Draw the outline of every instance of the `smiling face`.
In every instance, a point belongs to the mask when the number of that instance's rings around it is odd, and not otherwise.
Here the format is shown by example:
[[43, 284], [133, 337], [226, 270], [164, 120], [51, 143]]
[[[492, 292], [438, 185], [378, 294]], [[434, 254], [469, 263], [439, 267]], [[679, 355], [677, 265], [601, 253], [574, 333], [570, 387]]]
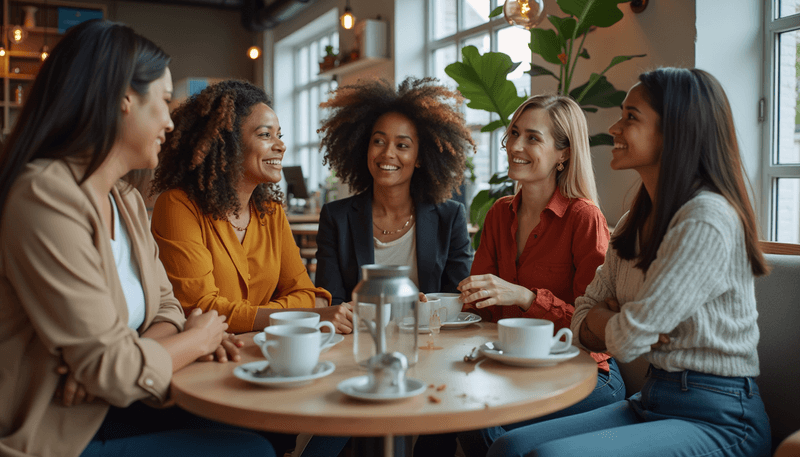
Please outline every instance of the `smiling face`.
[[613, 158], [610, 165], [613, 170], [634, 169], [644, 178], [657, 175], [660, 164], [660, 159], [663, 148], [663, 137], [660, 125], [661, 121], [660, 117], [649, 104], [644, 88], [639, 83], [631, 88], [622, 104], [622, 116], [616, 123], [609, 128], [609, 132], [614, 138]]
[[506, 146], [509, 167], [508, 177], [522, 184], [551, 182], [555, 186], [556, 176], [556, 165], [569, 159], [569, 148], [558, 150], [555, 146], [555, 141], [552, 134], [552, 127], [549, 116], [545, 110], [537, 108], [531, 108], [525, 110], [511, 127], [507, 139]]
[[281, 162], [286, 149], [281, 137], [279, 121], [277, 116], [273, 110], [263, 103], [257, 103], [251, 109], [250, 113], [241, 124], [241, 140], [244, 158], [243, 163], [244, 171], [240, 187], [252, 188], [263, 183], [275, 183], [280, 182], [282, 175], [282, 167]]
[[418, 146], [419, 140], [415, 126], [407, 117], [401, 114], [392, 112], [380, 116], [373, 127], [367, 157], [369, 170], [372, 176], [375, 187], [410, 186], [410, 181], [415, 169], [418, 165]]
[[160, 78], [150, 83], [147, 93], [143, 95], [139, 94], [131, 88], [127, 90], [122, 102], [122, 115], [117, 144], [125, 151], [125, 157], [129, 159], [131, 169], [151, 169], [156, 167], [158, 163], [158, 154], [165, 139], [166, 133], [173, 130], [174, 125], [171, 119], [168, 104], [172, 97], [173, 88], [170, 70], [167, 68]]

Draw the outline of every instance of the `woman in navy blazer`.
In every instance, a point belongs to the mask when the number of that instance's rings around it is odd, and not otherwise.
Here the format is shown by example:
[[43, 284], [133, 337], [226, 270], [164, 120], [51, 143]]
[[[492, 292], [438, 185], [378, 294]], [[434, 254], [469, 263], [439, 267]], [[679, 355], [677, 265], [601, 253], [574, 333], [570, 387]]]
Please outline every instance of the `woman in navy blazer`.
[[361, 278], [361, 266], [376, 263], [411, 266], [411, 278], [422, 292], [457, 292], [457, 284], [469, 274], [472, 256], [463, 205], [448, 199], [463, 180], [467, 149], [476, 147], [457, 107], [462, 100], [459, 94], [440, 85], [432, 78], [420, 79], [408, 78], [396, 90], [384, 81], [365, 81], [353, 86], [340, 87], [322, 107], [331, 108], [331, 115], [322, 124], [324, 159], [341, 180], [357, 195], [327, 204], [322, 208], [318, 237], [316, 285], [331, 292], [334, 304], [351, 301], [351, 293]]

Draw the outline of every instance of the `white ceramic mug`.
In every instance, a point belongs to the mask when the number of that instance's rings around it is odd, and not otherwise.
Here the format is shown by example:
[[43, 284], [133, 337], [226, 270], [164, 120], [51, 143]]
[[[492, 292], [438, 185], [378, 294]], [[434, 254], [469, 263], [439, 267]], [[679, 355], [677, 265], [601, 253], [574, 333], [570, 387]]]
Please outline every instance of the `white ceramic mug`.
[[335, 333], [335, 326], [330, 322], [320, 322], [320, 316], [318, 313], [299, 311], [286, 311], [282, 312], [277, 312], [270, 314], [270, 325], [292, 325], [311, 328], [315, 328], [320, 330], [324, 327], [329, 328], [331, 332]]
[[463, 305], [459, 298], [461, 294], [455, 293], [446, 293], [442, 292], [440, 293], [433, 293], [425, 294], [428, 299], [437, 298], [440, 300], [441, 306], [447, 309], [447, 319], [450, 321], [455, 321], [462, 309]]
[[446, 307], [442, 305], [440, 298], [433, 298], [429, 295], [425, 294], [429, 301], [425, 302], [417, 302], [418, 309], [419, 327], [429, 327], [432, 315], [437, 312], [439, 319], [439, 324], [440, 324], [446, 321], [448, 316], [448, 311]]
[[[289, 377], [305, 376], [311, 374], [318, 363], [321, 348], [333, 338], [334, 332], [323, 334], [319, 329], [292, 325], [277, 325], [267, 327], [264, 331], [267, 339], [259, 345], [262, 353], [269, 362], [271, 369], [280, 376]], [[322, 324], [328, 324], [332, 326], [328, 321]]]
[[[572, 331], [568, 328], [563, 328], [553, 335], [554, 325], [552, 321], [542, 319], [522, 318], [508, 318], [497, 321], [500, 346], [504, 354], [515, 356], [533, 358], [542, 358], [554, 353], [566, 351], [571, 346], [572, 338]], [[567, 336], [564, 342], [560, 341], [563, 336]]]

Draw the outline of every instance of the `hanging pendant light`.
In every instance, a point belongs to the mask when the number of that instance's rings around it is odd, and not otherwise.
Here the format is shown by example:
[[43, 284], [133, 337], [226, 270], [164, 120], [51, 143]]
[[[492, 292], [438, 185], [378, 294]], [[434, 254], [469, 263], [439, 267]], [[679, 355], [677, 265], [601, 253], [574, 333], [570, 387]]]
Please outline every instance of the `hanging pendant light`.
[[27, 31], [21, 26], [17, 25], [8, 30], [8, 39], [14, 44], [19, 44], [24, 41], [27, 36]]
[[350, 5], [349, 0], [347, 0], [344, 12], [340, 18], [342, 27], [347, 30], [352, 29], [355, 23], [356, 19], [352, 12]]
[[505, 19], [509, 24], [518, 26], [528, 30], [539, 24], [544, 18], [543, 12], [544, 8], [544, 0], [506, 0], [503, 9]]
[[250, 59], [255, 60], [260, 56], [261, 52], [259, 47], [255, 46], [251, 46], [248, 50], [247, 54]]

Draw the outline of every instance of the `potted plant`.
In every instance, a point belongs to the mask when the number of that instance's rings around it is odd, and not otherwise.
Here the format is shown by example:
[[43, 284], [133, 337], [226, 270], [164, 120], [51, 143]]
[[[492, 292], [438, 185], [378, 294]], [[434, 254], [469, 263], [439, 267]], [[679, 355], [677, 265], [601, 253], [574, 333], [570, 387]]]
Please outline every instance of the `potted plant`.
[[[584, 45], [587, 35], [596, 27], [610, 27], [622, 19], [623, 13], [617, 6], [630, 0], [556, 0], [557, 4], [566, 17], [550, 15], [546, 17], [554, 29], [531, 28], [529, 48], [547, 62], [558, 66], [558, 74], [532, 62], [530, 76], [548, 76], [557, 80], [557, 93], [570, 95], [586, 112], [596, 112], [600, 108], [619, 107], [626, 95], [625, 91], [618, 90], [604, 77], [607, 71], [618, 64], [644, 55], [617, 56], [599, 73], [592, 73], [588, 81], [577, 87], [573, 86], [576, 66], [581, 59], [589, 59], [590, 55]], [[462, 61], [448, 65], [444, 71], [458, 83], [458, 89], [468, 101], [467, 107], [496, 113], [499, 118], [483, 127], [480, 132], [490, 132], [509, 125], [509, 118], [520, 104], [527, 98], [519, 96], [513, 83], [506, 77], [521, 64], [513, 62], [509, 56], [501, 52], [488, 52], [481, 55], [475, 46], [467, 46], [462, 49]], [[479, 191], [470, 204], [470, 221], [480, 228], [472, 242], [477, 250], [486, 213], [499, 197], [513, 193], [513, 183], [505, 173], [495, 173], [489, 181], [490, 189]], [[613, 137], [604, 133], [589, 136], [590, 145], [613, 145]], [[490, 18], [500, 15], [504, 11], [502, 5], [491, 12]]]
[[325, 47], [325, 55], [322, 60], [319, 64], [320, 68], [320, 72], [323, 72], [332, 69], [336, 66], [336, 62], [338, 55], [334, 51], [333, 46], [329, 45]]

